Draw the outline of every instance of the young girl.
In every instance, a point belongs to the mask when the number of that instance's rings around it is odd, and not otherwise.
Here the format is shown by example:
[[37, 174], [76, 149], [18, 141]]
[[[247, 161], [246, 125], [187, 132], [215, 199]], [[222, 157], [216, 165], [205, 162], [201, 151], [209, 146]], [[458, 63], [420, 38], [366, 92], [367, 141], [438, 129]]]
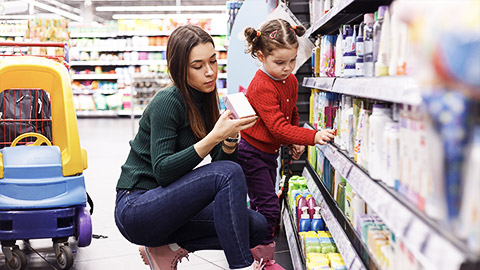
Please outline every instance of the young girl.
[[[139, 122], [138, 133], [130, 143], [131, 149], [117, 184], [115, 219], [118, 229], [127, 240], [140, 246], [140, 255], [152, 270], [176, 270], [178, 262], [190, 252], [207, 249], [223, 249], [231, 269], [259, 270], [261, 265], [253, 259], [250, 249], [262, 241], [267, 229], [267, 223], [262, 215], [247, 208], [245, 179], [241, 167], [235, 162], [237, 150], [238, 132], [253, 125], [257, 120], [255, 116], [236, 120], [230, 118], [230, 110], [219, 115], [216, 81], [218, 68], [213, 38], [198, 26], [186, 25], [175, 29], [169, 38], [167, 46], [167, 63], [173, 85], [158, 92], [145, 110]], [[213, 159], [211, 164], [195, 168], [209, 153]]]
[[298, 82], [295, 76], [291, 73], [296, 65], [296, 61], [298, 45], [297, 36], [302, 36], [306, 29], [302, 26], [292, 26], [282, 18], [266, 22], [259, 30], [249, 27], [245, 29], [244, 34], [248, 43], [247, 53], [251, 53], [252, 57], [257, 58], [263, 65], [256, 73], [249, 86], [246, 95], [249, 101], [255, 110], [259, 118], [253, 127], [241, 131], [241, 141], [239, 145], [238, 161], [244, 171], [246, 179], [251, 208], [263, 214], [268, 222], [268, 234], [262, 244], [251, 250], [256, 260], [266, 262], [266, 269], [284, 269], [273, 261], [275, 246], [274, 241], [274, 226], [280, 215], [280, 208], [278, 199], [275, 189], [278, 151], [281, 145], [288, 145], [292, 153], [294, 159], [298, 159], [304, 151], [304, 145], [325, 144], [335, 136], [332, 129], [317, 131], [299, 127], [299, 118], [297, 106]]

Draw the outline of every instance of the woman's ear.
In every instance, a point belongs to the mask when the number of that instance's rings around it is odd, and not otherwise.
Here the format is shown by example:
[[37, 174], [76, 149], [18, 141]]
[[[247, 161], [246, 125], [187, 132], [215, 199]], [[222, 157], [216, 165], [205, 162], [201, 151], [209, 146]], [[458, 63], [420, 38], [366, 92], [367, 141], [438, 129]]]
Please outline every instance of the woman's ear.
[[256, 56], [257, 54], [257, 58], [260, 62], [264, 63], [265, 59], [265, 57], [264, 55], [261, 51], [257, 51]]

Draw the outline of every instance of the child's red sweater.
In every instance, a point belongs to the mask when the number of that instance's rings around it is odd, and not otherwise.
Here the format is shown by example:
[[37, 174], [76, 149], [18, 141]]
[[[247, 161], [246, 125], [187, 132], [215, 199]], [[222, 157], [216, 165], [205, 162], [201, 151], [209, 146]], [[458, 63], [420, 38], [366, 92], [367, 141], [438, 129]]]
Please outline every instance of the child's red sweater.
[[259, 118], [254, 126], [241, 132], [241, 136], [250, 144], [256, 148], [268, 153], [276, 153], [281, 145], [297, 144], [300, 145], [314, 145], [314, 138], [317, 131], [304, 128], [298, 126], [299, 122], [298, 108], [296, 106], [298, 95], [298, 82], [295, 76], [291, 74], [284, 80], [276, 81], [259, 69], [252, 80], [247, 90], [246, 96], [259, 117]]

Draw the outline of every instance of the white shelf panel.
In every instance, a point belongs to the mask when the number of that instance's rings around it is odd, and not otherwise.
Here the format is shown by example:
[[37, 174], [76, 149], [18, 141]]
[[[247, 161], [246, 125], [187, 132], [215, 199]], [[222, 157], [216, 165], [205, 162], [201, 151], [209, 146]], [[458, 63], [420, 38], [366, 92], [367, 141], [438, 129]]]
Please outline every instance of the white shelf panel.
[[300, 248], [297, 244], [297, 240], [295, 239], [299, 236], [297, 236], [291, 220], [290, 216], [288, 212], [288, 208], [289, 207], [284, 205], [282, 213], [282, 217], [285, 229], [286, 236], [292, 262], [293, 268], [295, 270], [302, 270], [304, 269], [302, 261], [302, 255]]
[[310, 77], [304, 78], [302, 85], [306, 87], [319, 89], [327, 91], [366, 98], [381, 100], [390, 102], [414, 105], [419, 105], [422, 101], [420, 87], [413, 78], [406, 76], [389, 76], [387, 77], [351, 78], [339, 78], [317, 77]]
[[121, 66], [142, 65], [167, 65], [167, 61], [165, 60], [148, 60], [126, 61], [125, 60], [113, 61], [91, 60], [93, 61], [72, 61], [70, 62], [70, 66]]
[[353, 0], [341, 0], [337, 2], [337, 4], [318, 20], [308, 29], [307, 28], [306, 35], [307, 37], [311, 36], [313, 32], [329, 21], [342, 10], [355, 1]]
[[72, 79], [75, 80], [115, 80], [119, 79], [120, 76], [117, 74], [72, 74]]
[[355, 191], [384, 222], [395, 235], [400, 238], [417, 259], [428, 269], [460, 269], [462, 262], [466, 261], [469, 256], [448, 240], [440, 235], [428, 224], [395, 198], [391, 193], [381, 186], [348, 158], [335, 146], [329, 144], [325, 146], [316, 146], [321, 151], [322, 151], [333, 167], [342, 175]]
[[115, 52], [134, 51], [140, 51], [157, 52], [166, 51], [166, 46], [141, 46], [135, 47], [131, 46], [123, 47], [119, 47], [99, 46], [90, 46], [88, 47], [75, 47], [72, 49], [76, 49], [80, 51], [91, 51], [106, 52], [104, 51], [111, 52]]
[[70, 34], [70, 38], [102, 38], [117, 37], [117, 33], [116, 32], [104, 33], [86, 32], [86, 33], [75, 32], [71, 32]]
[[333, 238], [338, 249], [341, 254], [343, 259], [349, 270], [367, 270], [352, 244], [349, 240], [344, 230], [339, 223], [325, 201], [325, 200], [312, 177], [307, 168], [305, 167], [302, 174], [307, 180], [307, 186], [312, 195], [316, 200], [320, 208], [320, 212]]
[[0, 33], [0, 36], [3, 37], [22, 37], [26, 35], [26, 32], [7, 32], [5, 33]]
[[227, 77], [227, 73], [218, 73], [217, 78], [220, 79], [226, 79]]
[[118, 111], [114, 110], [107, 110], [105, 111], [76, 111], [77, 118], [78, 117], [118, 117]]

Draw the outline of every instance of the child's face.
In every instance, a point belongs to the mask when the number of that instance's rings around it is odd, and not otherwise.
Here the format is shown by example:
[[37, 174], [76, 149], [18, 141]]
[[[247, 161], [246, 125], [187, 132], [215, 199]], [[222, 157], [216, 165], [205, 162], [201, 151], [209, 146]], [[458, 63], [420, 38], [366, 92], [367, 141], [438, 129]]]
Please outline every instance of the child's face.
[[189, 57], [189, 61], [187, 71], [187, 83], [192, 87], [200, 91], [200, 92], [209, 93], [215, 89], [218, 69], [218, 65], [214, 46], [210, 43], [203, 43], [205, 44], [200, 44], [192, 48]]
[[286, 79], [294, 69], [296, 64], [297, 52], [297, 48], [278, 48], [273, 50], [270, 54], [266, 56], [260, 52], [257, 54], [258, 58], [263, 64], [267, 72], [274, 77], [278, 79]]

